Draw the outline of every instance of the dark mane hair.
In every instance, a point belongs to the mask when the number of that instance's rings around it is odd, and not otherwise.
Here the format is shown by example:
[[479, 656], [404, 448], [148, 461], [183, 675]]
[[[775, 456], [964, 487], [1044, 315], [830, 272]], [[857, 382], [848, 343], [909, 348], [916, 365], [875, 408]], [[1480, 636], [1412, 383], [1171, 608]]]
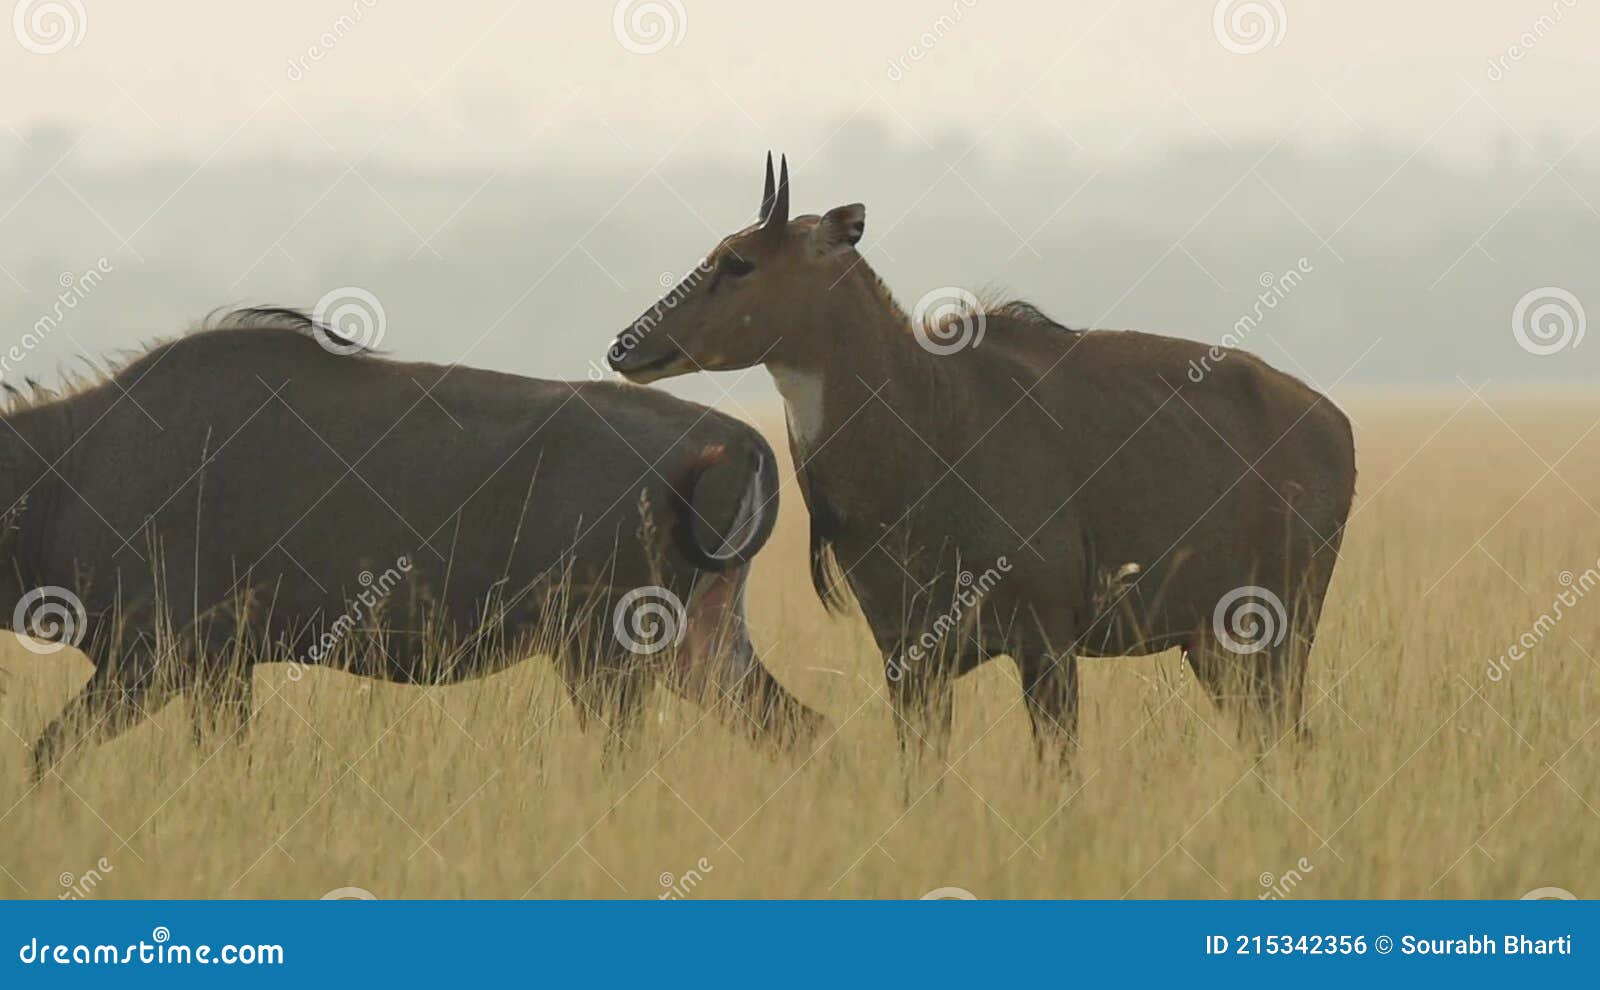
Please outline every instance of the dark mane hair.
[[1035, 304], [1019, 299], [999, 300], [987, 295], [975, 295], [976, 305], [966, 303], [958, 307], [947, 307], [929, 314], [926, 320], [928, 332], [938, 338], [948, 337], [951, 323], [968, 321], [972, 315], [981, 315], [985, 332], [998, 328], [1001, 332], [1020, 329], [1034, 329], [1065, 333], [1080, 333], [1046, 316]]
[[1056, 321], [1045, 314], [1032, 303], [1017, 298], [997, 305], [987, 304], [983, 306], [983, 311], [991, 326], [1008, 324], [1029, 326], [1067, 333], [1076, 333], [1080, 332]]
[[349, 356], [378, 353], [375, 349], [364, 343], [349, 338], [302, 310], [290, 307], [261, 306], [214, 311], [205, 318], [195, 332], [221, 331], [251, 329], [256, 330], [284, 330], [303, 334], [321, 342], [324, 337], [340, 347], [343, 353]]
[[[963, 321], [977, 313], [983, 317], [985, 331], [998, 325], [1002, 330], [1024, 328], [1038, 329], [1064, 333], [1082, 333], [1082, 329], [1073, 329], [1050, 318], [1033, 303], [1020, 299], [1005, 299], [990, 288], [969, 294], [970, 300], [956, 299], [957, 306], [944, 306], [927, 313], [924, 319], [924, 328], [937, 339], [947, 337], [950, 323]], [[875, 273], [868, 269], [868, 276], [873, 290], [888, 309], [900, 310], [891, 288]], [[937, 290], [940, 295], [958, 296], [965, 291], [952, 288]]]

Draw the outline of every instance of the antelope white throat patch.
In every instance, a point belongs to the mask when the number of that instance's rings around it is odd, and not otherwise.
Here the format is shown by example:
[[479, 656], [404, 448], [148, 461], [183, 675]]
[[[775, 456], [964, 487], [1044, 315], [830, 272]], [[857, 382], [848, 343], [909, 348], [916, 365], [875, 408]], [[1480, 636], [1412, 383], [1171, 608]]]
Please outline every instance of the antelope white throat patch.
[[823, 378], [818, 374], [772, 365], [769, 370], [784, 401], [787, 424], [799, 447], [809, 448], [821, 440], [823, 424]]

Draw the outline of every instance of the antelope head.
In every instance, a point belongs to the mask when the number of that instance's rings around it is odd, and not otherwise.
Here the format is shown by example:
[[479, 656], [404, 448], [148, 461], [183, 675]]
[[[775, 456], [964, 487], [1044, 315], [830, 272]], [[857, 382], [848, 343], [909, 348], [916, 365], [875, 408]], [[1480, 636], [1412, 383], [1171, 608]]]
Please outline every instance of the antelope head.
[[790, 359], [809, 345], [827, 322], [829, 295], [861, 262], [855, 248], [864, 231], [864, 205], [842, 205], [822, 215], [803, 215], [790, 220], [790, 198], [786, 158], [775, 180], [770, 152], [766, 162], [765, 186], [756, 223], [722, 239], [693, 271], [618, 336], [607, 354], [610, 366], [634, 382], [648, 382], [700, 370], [732, 370]]

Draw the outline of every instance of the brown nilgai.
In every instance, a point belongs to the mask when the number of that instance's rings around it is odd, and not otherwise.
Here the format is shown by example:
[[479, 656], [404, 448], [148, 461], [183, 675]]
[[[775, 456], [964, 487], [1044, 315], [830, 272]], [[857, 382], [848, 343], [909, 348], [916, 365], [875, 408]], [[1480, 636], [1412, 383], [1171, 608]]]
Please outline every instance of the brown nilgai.
[[930, 292], [908, 317], [858, 251], [866, 212], [860, 203], [790, 219], [787, 166], [774, 184], [771, 158], [757, 222], [719, 242], [694, 272], [618, 337], [608, 357], [613, 367], [639, 383], [691, 372], [766, 365], [783, 397], [799, 484], [810, 513], [812, 581], [825, 602], [836, 603], [838, 573], [858, 600], [882, 653], [903, 744], [946, 737], [952, 678], [999, 654], [1014, 658], [1040, 750], [1067, 752], [1078, 736], [1078, 658], [1180, 649], [1211, 696], [1240, 712], [1246, 733], [1272, 742], [1300, 725], [1307, 659], [1351, 504], [1356, 473], [1349, 421], [1326, 397], [1246, 352], [1145, 333], [1069, 330], [1022, 301], [985, 305], [959, 289]]
[[387, 360], [292, 310], [239, 310], [212, 326], [151, 349], [103, 380], [60, 395], [18, 400], [0, 418], [0, 508], [5, 508], [3, 608], [28, 647], [43, 652], [57, 640], [79, 645], [96, 668], [85, 687], [44, 730], [35, 747], [36, 772], [44, 774], [73, 746], [124, 732], [179, 692], [189, 695], [201, 729], [241, 730], [251, 714], [251, 667], [265, 661], [323, 665], [396, 682], [438, 684], [483, 675], [537, 652], [553, 654], [582, 721], [604, 723], [610, 753], [621, 755], [653, 681], [716, 707], [734, 725], [772, 739], [794, 739], [813, 732], [821, 718], [786, 692], [764, 667], [746, 636], [742, 598], [749, 560], [771, 534], [779, 485], [772, 450], [754, 429], [712, 410], [627, 384], [536, 380], [489, 371]]

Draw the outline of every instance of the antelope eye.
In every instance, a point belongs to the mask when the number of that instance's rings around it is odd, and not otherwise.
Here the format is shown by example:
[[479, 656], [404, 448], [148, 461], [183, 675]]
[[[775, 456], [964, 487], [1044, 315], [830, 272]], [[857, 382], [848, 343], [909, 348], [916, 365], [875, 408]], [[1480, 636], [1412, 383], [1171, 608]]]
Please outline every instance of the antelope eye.
[[720, 261], [719, 266], [724, 273], [733, 277], [739, 277], [749, 274], [754, 268], [753, 263], [733, 253], [723, 255]]

